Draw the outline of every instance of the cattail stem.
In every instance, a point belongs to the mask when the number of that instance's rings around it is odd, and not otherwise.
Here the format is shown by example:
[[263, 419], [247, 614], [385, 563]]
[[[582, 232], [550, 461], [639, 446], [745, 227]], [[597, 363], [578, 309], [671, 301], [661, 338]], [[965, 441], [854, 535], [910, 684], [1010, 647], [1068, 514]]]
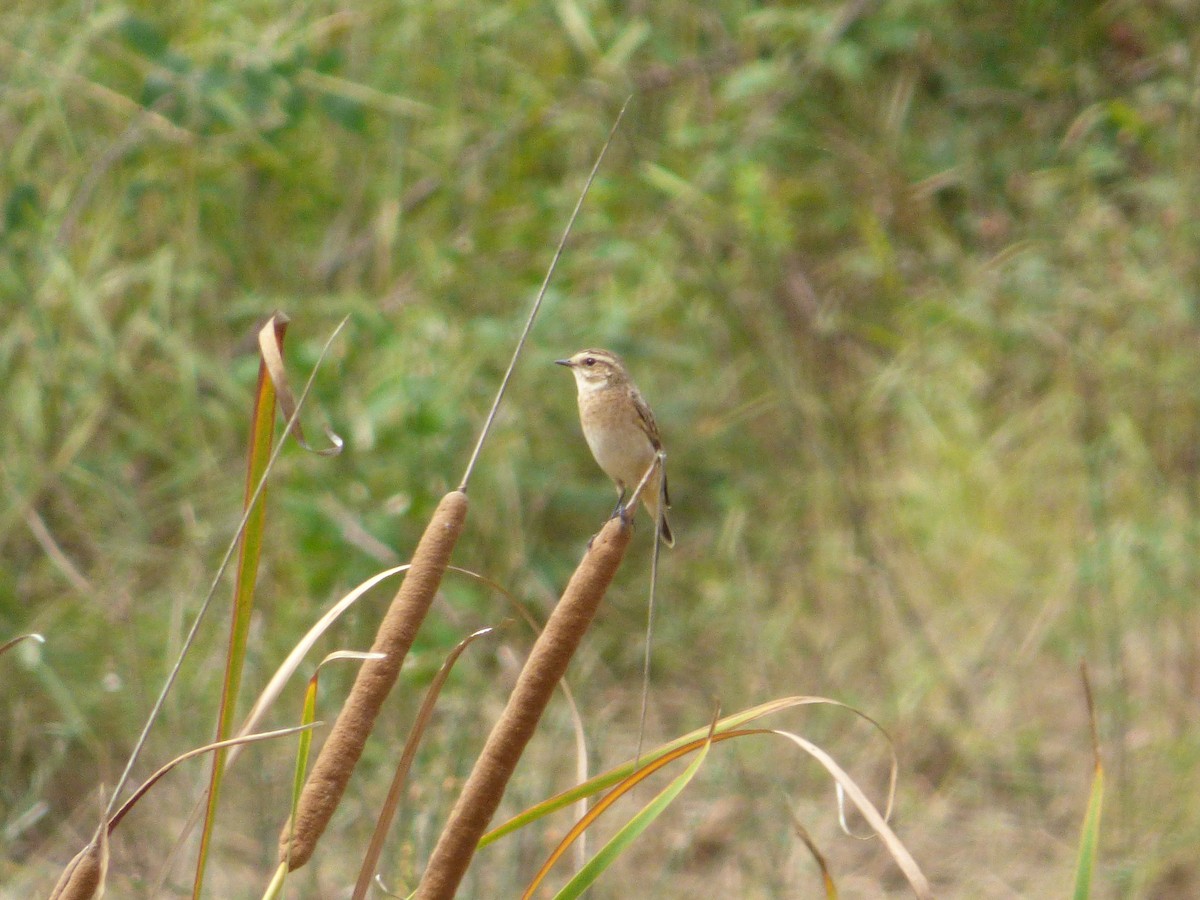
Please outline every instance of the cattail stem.
[[632, 529], [622, 517], [611, 519], [593, 541], [530, 653], [506, 706], [488, 738], [441, 835], [414, 896], [418, 900], [452, 900], [478, 844], [498, 806], [506, 786], [553, 693], [590, 624], [630, 542]]
[[300, 797], [294, 823], [287, 824], [280, 836], [280, 857], [293, 871], [307, 862], [342, 797], [382, 705], [395, 682], [403, 662], [428, 611], [465, 522], [468, 506], [466, 493], [453, 490], [441, 500], [416, 549], [407, 574], [381, 624], [371, 651], [385, 654], [382, 659], [365, 661], [336, 721], [315, 762]]

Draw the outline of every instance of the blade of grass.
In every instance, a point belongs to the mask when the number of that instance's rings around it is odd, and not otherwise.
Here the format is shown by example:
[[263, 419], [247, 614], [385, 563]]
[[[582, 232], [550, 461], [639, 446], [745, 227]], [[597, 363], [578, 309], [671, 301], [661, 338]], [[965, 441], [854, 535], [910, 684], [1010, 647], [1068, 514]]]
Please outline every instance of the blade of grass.
[[[111, 813], [120, 799], [120, 795], [145, 744], [151, 728], [156, 720], [177, 677], [185, 659], [195, 641], [197, 634], [222, 578], [236, 549], [249, 517], [249, 507], [244, 513], [229, 543], [175, 661], [159, 693], [109, 800], [107, 813]], [[285, 432], [292, 426], [310, 391], [320, 367], [332, 344], [347, 322], [348, 318], [342, 320], [329, 336], [312, 370], [298, 401], [296, 411], [285, 427]], [[266, 468], [267, 476], [273, 467], [283, 445], [281, 441], [276, 446]], [[265, 486], [265, 475], [256, 488], [253, 500], [257, 498]]]
[[1086, 812], [1082, 827], [1072, 897], [1076, 900], [1087, 900], [1090, 896], [1092, 880], [1099, 842], [1101, 817], [1104, 792], [1104, 770], [1099, 758], [1095, 762], [1093, 779]]
[[239, 736], [208, 744], [188, 751], [162, 766], [139, 787], [110, 819], [108, 827], [111, 832], [144, 794], [159, 780], [167, 774], [175, 767], [183, 762], [208, 752], [285, 736], [304, 730], [319, 727], [322, 722], [314, 722], [309, 724], [289, 727], [261, 733]]
[[1091, 885], [1099, 846], [1101, 817], [1104, 794], [1104, 769], [1101, 756], [1095, 707], [1086, 662], [1081, 662], [1080, 667], [1090, 724], [1094, 763], [1094, 774], [1087, 807], [1081, 831], [1073, 894], [1074, 900], [1086, 900], [1090, 897]]
[[[258, 484], [265, 481], [266, 468], [272, 452], [276, 404], [276, 379], [279, 373], [269, 371], [267, 352], [274, 353], [282, 369], [281, 351], [288, 324], [287, 317], [275, 313], [259, 332], [260, 362], [252, 412], [244, 503], [246, 524], [241, 534], [231, 615], [230, 634], [216, 730], [216, 740], [221, 740], [230, 732], [235, 714], [254, 603], [255, 588], [264, 536], [267, 491], [255, 489]], [[196, 900], [200, 897], [219, 800], [225, 762], [225, 752], [218, 750], [213, 756], [207, 795], [208, 799], [194, 874], [192, 897]]]
[[669, 764], [711, 743], [717, 743], [744, 735], [769, 733], [768, 729], [752, 729], [725, 733], [690, 742], [646, 763], [618, 782], [614, 788], [580, 818], [550, 855], [535, 877], [535, 882], [541, 879], [560, 858], [568, 847], [583, 835], [585, 831], [619, 799], [631, 791], [639, 784]]
[[[573, 900], [583, 894], [596, 880], [671, 804], [693, 779], [706, 759], [713, 742], [716, 715], [705, 740], [688, 767], [626, 823], [576, 874], [556, 895], [556, 900]], [[546, 865], [526, 890], [522, 900], [530, 898], [548, 870]], [[635, 772], [627, 781], [629, 790], [640, 780], [639, 773]], [[612, 794], [624, 793], [626, 789], [620, 785]]]
[[807, 830], [792, 812], [791, 816], [793, 825], [797, 834], [817, 863], [821, 872], [823, 885], [827, 900], [837, 900], [838, 892], [834, 881], [825, 858]]
[[[238, 736], [246, 735], [256, 727], [268, 711], [314, 644], [342, 614], [368, 591], [387, 578], [409, 569], [406, 564], [385, 570], [364, 581], [340, 599], [309, 629], [279, 666], [257, 698], [238, 731]], [[169, 873], [173, 870], [175, 860], [197, 822], [205, 803], [203, 796], [192, 811], [176, 839], [174, 846], [164, 859], [159, 872], [153, 881], [154, 887], [150, 894], [157, 896], [163, 893]], [[226, 768], [231, 767], [240, 755], [241, 745], [230, 746], [226, 759]]]
[[[282, 354], [283, 331], [286, 327], [287, 319], [282, 313], [276, 313], [270, 321], [281, 321], [282, 327], [276, 324], [273, 335], [270, 322], [259, 331], [258, 341], [262, 364], [269, 376], [270, 386], [287, 425], [283, 436], [290, 434], [304, 450], [322, 456], [335, 456], [341, 453], [345, 442], [326, 424], [323, 430], [331, 445], [324, 448], [317, 448], [311, 445], [305, 436], [301, 421], [296, 414], [298, 403], [290, 386]], [[263, 373], [260, 368], [260, 380]]]
[[777, 730], [773, 732], [786, 738], [805, 750], [824, 767], [846, 793], [870, 825], [880, 837], [902, 871], [916, 895], [923, 900], [933, 897], [931, 887], [917, 863], [887, 823], [885, 815], [881, 815], [856, 783], [828, 753], [808, 740], [790, 732]]
[[[692, 752], [699, 751], [701, 759], [713, 744], [753, 735], [774, 734], [791, 740], [819, 761], [834, 777], [839, 789], [849, 795], [885, 842], [919, 897], [930, 897], [928, 884], [911, 856], [890, 830], [884, 820], [855, 783], [827, 754], [803, 738], [775, 729], [741, 729], [717, 733], [718, 722], [714, 722], [706, 736], [656, 755], [645, 765], [623, 779], [591, 810], [575, 824], [551, 854], [527, 888], [523, 898], [529, 898], [572, 843], [622, 796], [631, 791], [639, 783], [668, 764]], [[577, 897], [637, 838], [694, 776], [701, 760], [697, 759], [689, 767], [684, 781], [677, 780], [635, 816], [555, 897]], [[837, 898], [837, 891], [823, 857], [793, 815], [793, 821], [798, 833], [820, 865], [827, 897]]]
[[30, 633], [15, 637], [7, 641], [0, 645], [0, 656], [26, 640], [33, 640], [44, 645], [45, 639], [42, 635], [35, 633]]
[[[367, 579], [336, 602], [304, 635], [277, 669], [255, 702], [239, 730], [239, 734], [245, 734], [255, 727], [268, 710], [310, 649], [338, 618], [372, 588], [389, 577], [408, 570], [409, 564], [388, 568]], [[229, 752], [227, 762], [231, 764], [237, 755], [236, 747]]]
[[[479, 849], [541, 818], [587, 797], [592, 796], [620, 781], [634, 771], [634, 761], [630, 760], [533, 806], [485, 834], [479, 842]], [[842, 702], [822, 697], [798, 695], [770, 701], [727, 716], [718, 721], [715, 731], [717, 735], [734, 730], [749, 722], [790, 709], [810, 705], [829, 705], [845, 709], [868, 722], [886, 738], [891, 759], [888, 800], [884, 816], [890, 818], [898, 769], [898, 762], [888, 734], [875, 720], [858, 710]], [[648, 765], [656, 760], [704, 737], [708, 728], [697, 729], [663, 745], [648, 755], [643, 765]]]

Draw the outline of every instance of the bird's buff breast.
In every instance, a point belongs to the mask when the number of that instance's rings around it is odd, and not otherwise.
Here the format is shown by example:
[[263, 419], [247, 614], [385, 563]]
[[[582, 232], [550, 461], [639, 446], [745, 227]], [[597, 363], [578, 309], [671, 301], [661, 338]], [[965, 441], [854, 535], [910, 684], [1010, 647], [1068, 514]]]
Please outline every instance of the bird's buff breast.
[[654, 449], [629, 406], [607, 402], [603, 392], [598, 391], [588, 395], [580, 395], [581, 421], [588, 423], [583, 429], [585, 439], [597, 462], [610, 478], [631, 489], [637, 485], [654, 457]]

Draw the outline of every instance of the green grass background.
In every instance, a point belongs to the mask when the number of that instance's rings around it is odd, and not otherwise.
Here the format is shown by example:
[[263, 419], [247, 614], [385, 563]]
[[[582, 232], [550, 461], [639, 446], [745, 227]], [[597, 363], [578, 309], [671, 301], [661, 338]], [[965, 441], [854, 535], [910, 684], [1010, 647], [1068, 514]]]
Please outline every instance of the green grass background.
[[[902, 767], [897, 830], [945, 897], [1061, 896], [1068, 890], [1092, 762], [1077, 661], [1090, 662], [1110, 778], [1096, 895], [1181, 898], [1200, 894], [1200, 612], [1200, 264], [1200, 10], [1181, 0], [993, 4], [936, 0], [789, 4], [642, 2], [76, 2], [8, 0], [0, 20], [0, 639], [36, 629], [48, 644], [0, 659], [0, 881], [14, 897], [43, 893], [95, 824], [100, 784], [112, 786], [240, 513], [255, 324], [276, 307], [290, 314], [289, 365], [305, 373], [333, 324], [350, 315], [306, 418], [327, 417], [348, 443], [334, 461], [286, 450], [271, 489], [260, 598], [245, 684], [253, 691], [322, 608], [384, 563], [378, 544], [406, 557], [440, 494], [457, 483], [530, 301], [592, 161], [626, 95], [634, 99], [579, 222], [471, 487], [471, 518], [454, 560], [502, 582], [544, 615], [611, 504], [610, 489], [579, 436], [570, 377], [548, 363], [588, 344], [622, 351], [657, 413], [669, 454], [677, 549], [663, 557], [648, 738], [661, 740], [707, 722], [715, 697], [727, 711], [793, 692], [853, 702], [895, 734]], [[825, 851], [845, 897], [907, 894], [882, 848], [839, 836], [829, 783], [781, 742], [719, 748], [694, 789], [596, 889], [595, 896], [813, 896], [819, 874], [788, 824], [794, 810]], [[518, 627], [463, 659], [419, 763], [384, 869], [395, 888], [411, 885], [530, 640]], [[295, 886], [302, 896], [333, 896], [352, 874], [420, 688], [460, 636], [510, 614], [500, 597], [449, 579], [334, 826]], [[635, 746], [649, 543], [646, 524], [572, 673], [597, 767], [624, 760]], [[252, 749], [228, 781], [209, 881], [215, 896], [259, 896], [287, 807], [290, 746]], [[115, 836], [111, 891], [144, 897], [196, 795], [201, 765], [163, 784]], [[221, 604], [153, 734], [144, 771], [212, 735], [226, 625]], [[571, 783], [570, 726], [554, 709], [519, 770], [504, 809], [515, 810]], [[463, 896], [509, 896], [549, 846], [544, 833], [507, 839], [478, 857]], [[884, 750], [844, 716], [821, 711], [789, 719], [878, 790]], [[353, 612], [324, 648], [366, 648], [387, 590]], [[321, 715], [329, 717], [351, 676], [348, 666], [324, 677]], [[277, 707], [278, 724], [298, 717], [298, 692]], [[167, 884], [188, 885], [189, 850]]]

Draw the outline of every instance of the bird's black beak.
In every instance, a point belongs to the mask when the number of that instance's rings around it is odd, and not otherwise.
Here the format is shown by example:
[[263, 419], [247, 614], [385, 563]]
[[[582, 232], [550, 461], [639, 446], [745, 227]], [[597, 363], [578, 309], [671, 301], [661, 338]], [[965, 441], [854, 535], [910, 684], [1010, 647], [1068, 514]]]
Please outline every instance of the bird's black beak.
[[572, 367], [572, 363], [570, 359], [559, 359], [554, 361], [555, 364], [568, 367]]

